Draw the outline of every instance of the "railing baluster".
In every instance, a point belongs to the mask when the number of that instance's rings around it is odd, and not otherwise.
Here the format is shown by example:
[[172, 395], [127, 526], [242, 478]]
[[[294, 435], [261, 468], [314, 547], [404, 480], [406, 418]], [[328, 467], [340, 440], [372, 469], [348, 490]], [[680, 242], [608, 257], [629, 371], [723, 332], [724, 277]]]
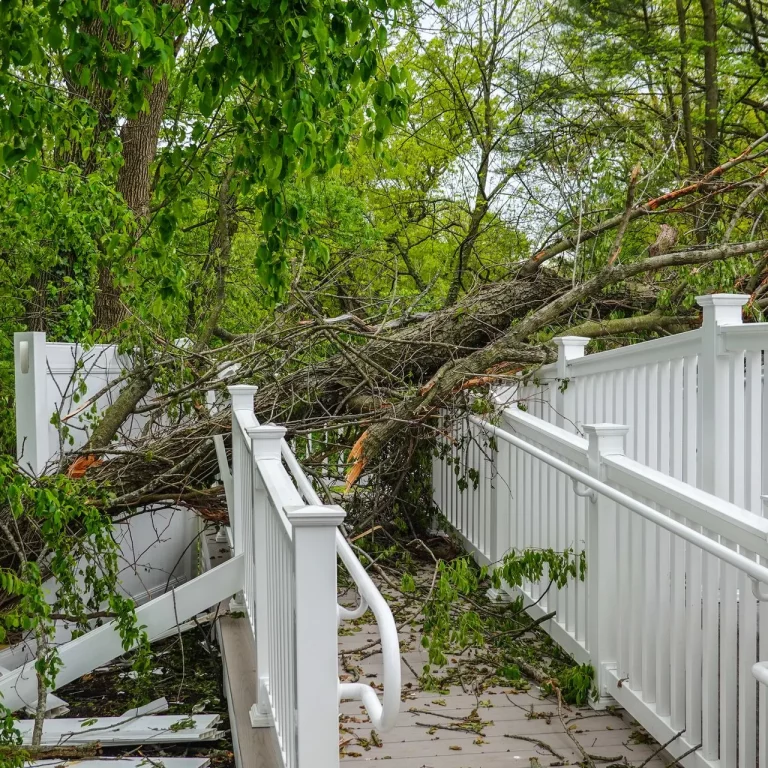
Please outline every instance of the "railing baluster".
[[671, 647], [671, 625], [674, 620], [671, 610], [671, 565], [670, 536], [669, 532], [657, 527], [656, 533], [657, 559], [657, 584], [656, 647], [656, 678], [655, 682], [656, 696], [656, 711], [661, 716], [669, 716], [671, 712], [671, 678], [672, 670], [670, 665]]
[[618, 509], [618, 527], [617, 550], [619, 554], [618, 561], [618, 608], [620, 613], [618, 628], [618, 670], [620, 679], [628, 678], [630, 674], [631, 644], [631, 625], [633, 612], [631, 589], [632, 566], [630, 536], [630, 512], [621, 505]]
[[[768, 686], [759, 685], [758, 706], [758, 750], [759, 768], [768, 768]], [[768, 601], [760, 600], [758, 610], [758, 620], [759, 624], [758, 635], [758, 641], [759, 649], [758, 658], [763, 659], [768, 658]], [[760, 558], [761, 564], [766, 565], [766, 558]]]
[[697, 473], [698, 463], [697, 456], [698, 404], [697, 379], [698, 357], [687, 357], [684, 361], [684, 386], [683, 429], [685, 436], [683, 447], [682, 479], [687, 483], [695, 487], [701, 487], [699, 482]]
[[[643, 538], [644, 550], [644, 562], [645, 598], [643, 610], [644, 617], [642, 638], [643, 652], [642, 682], [643, 702], [648, 703], [656, 703], [656, 664], [657, 656], [656, 641], [658, 565], [657, 550], [657, 526], [647, 519], [644, 526]], [[646, 499], [640, 499], [646, 504]]]
[[719, 715], [718, 640], [719, 630], [718, 593], [720, 561], [711, 554], [704, 552], [702, 556], [702, 580], [703, 586], [702, 617], [702, 756], [715, 761], [719, 756]]
[[[578, 559], [578, 554], [580, 550], [578, 546], [576, 518], [577, 514], [576, 503], [578, 499], [567, 481], [565, 502], [566, 504], [567, 538], [568, 546], [573, 549], [574, 556]], [[570, 634], [576, 636], [576, 632], [577, 618], [576, 620], [577, 607], [576, 584], [572, 582], [566, 586], [567, 608], [567, 629]], [[520, 453], [524, 453], [521, 449]]]
[[[702, 721], [703, 693], [702, 688], [703, 668], [702, 616], [703, 594], [702, 571], [702, 550], [689, 542], [686, 546], [687, 554], [686, 567], [686, 734], [688, 739], [694, 743], [700, 743], [702, 739]], [[699, 527], [692, 526], [695, 531]]]
[[632, 616], [632, 629], [630, 635], [630, 666], [628, 671], [630, 688], [634, 691], [641, 692], [643, 685], [642, 669], [643, 665], [643, 649], [642, 642], [644, 622], [643, 609], [645, 602], [645, 568], [643, 536], [645, 521], [637, 515], [632, 515], [630, 520], [631, 528], [630, 556], [632, 565], [632, 576], [631, 603], [633, 607]]
[[[532, 492], [531, 515], [531, 546], [535, 549], [542, 549], [542, 513], [541, 490], [542, 485], [541, 480], [542, 467], [540, 461], [532, 459]], [[541, 593], [541, 583], [531, 582], [529, 586], [529, 594], [533, 600], [538, 599]]]
[[[564, 551], [571, 545], [568, 541], [566, 487], [566, 477], [561, 473], [555, 473], [556, 482], [557, 538], [557, 551]], [[567, 630], [567, 586], [557, 591], [557, 621], [563, 628]]]
[[[719, 600], [720, 608], [719, 634], [720, 640], [719, 654], [720, 690], [720, 758], [724, 765], [737, 765], [737, 702], [738, 680], [737, 657], [738, 652], [737, 639], [737, 591], [738, 575], [736, 570], [732, 565], [721, 562], [721, 576]], [[726, 540], [720, 542], [731, 548], [736, 549], [734, 544]]]
[[[677, 731], [684, 729], [686, 720], [686, 605], [686, 542], [676, 535], [671, 541], [671, 564], [670, 568], [671, 588], [670, 616], [671, 628], [669, 637], [670, 647], [670, 714], [672, 727]], [[673, 514], [673, 518], [685, 523], [685, 519]]]
[[[756, 681], [752, 674], [752, 667], [757, 661], [757, 602], [752, 593], [750, 579], [743, 573], [739, 573], [738, 619], [738, 661], [739, 665], [738, 696], [738, 713], [739, 717], [738, 734], [739, 768], [755, 768], [757, 761], [757, 700]], [[753, 552], [743, 551], [745, 556], [755, 559]]]
[[762, 370], [762, 351], [749, 350], [746, 355], [745, 419], [744, 417], [745, 437], [745, 507], [756, 514], [762, 514], [761, 490], [762, 440], [761, 428], [762, 422], [761, 406]]

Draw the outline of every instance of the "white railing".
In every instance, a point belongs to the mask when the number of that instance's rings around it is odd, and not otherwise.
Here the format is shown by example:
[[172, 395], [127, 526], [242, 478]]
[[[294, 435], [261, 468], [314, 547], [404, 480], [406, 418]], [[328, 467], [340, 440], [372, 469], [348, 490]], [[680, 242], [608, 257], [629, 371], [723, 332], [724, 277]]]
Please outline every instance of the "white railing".
[[[768, 762], [768, 705], [765, 685], [757, 686], [755, 678], [768, 681], [768, 666], [757, 661], [768, 658], [768, 602], [759, 602], [760, 595], [768, 596], [768, 520], [626, 457], [623, 448], [627, 427], [609, 424], [584, 425], [585, 440], [515, 407], [503, 409], [499, 427], [470, 415], [445, 431], [446, 456], [434, 460], [435, 501], [480, 563], [494, 564], [508, 551], [532, 548], [573, 549], [586, 552], [587, 581], [573, 581], [561, 590], [542, 584], [524, 584], [520, 592], [533, 618], [556, 612], [542, 627], [580, 662], [593, 664], [602, 704], [614, 698], [662, 743], [683, 732], [668, 748], [675, 757], [691, 751], [682, 766], [767, 766]], [[469, 483], [462, 493], [456, 478]]]
[[559, 354], [557, 363], [539, 369], [525, 384], [500, 391], [507, 403], [522, 403], [530, 413], [575, 434], [583, 434], [583, 425], [602, 422], [625, 424], [630, 428], [625, 449], [629, 457], [762, 515], [761, 495], [768, 492], [768, 391], [762, 387], [765, 352], [768, 348], [768, 323], [742, 324], [742, 307], [749, 297], [740, 295], [699, 296], [704, 318], [701, 329], [587, 356], [583, 355], [588, 339], [579, 337], [556, 338]]
[[[338, 529], [346, 514], [339, 506], [322, 504], [285, 441], [285, 428], [258, 424], [253, 411], [254, 387], [241, 385], [229, 387], [232, 401], [232, 504], [230, 511], [235, 551], [245, 557], [244, 608], [255, 637], [259, 685], [258, 700], [250, 712], [253, 726], [275, 726], [285, 768], [329, 768], [338, 766], [339, 702], [342, 697], [361, 699], [375, 728], [383, 732], [394, 725], [400, 702], [400, 657], [397, 630], [389, 607]], [[374, 614], [381, 636], [384, 690], [382, 703], [372, 687], [361, 684], [340, 684], [338, 676], [338, 621], [343, 618], [358, 618], [370, 607]], [[362, 599], [357, 609], [351, 610], [337, 606], [337, 553], [354, 580]]]

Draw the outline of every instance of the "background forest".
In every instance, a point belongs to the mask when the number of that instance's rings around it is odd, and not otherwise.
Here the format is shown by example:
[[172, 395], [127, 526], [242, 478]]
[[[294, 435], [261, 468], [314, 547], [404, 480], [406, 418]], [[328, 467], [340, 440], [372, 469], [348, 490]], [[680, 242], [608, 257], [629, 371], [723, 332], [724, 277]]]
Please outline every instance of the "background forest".
[[[375, 460], [388, 472], [389, 504], [396, 503], [405, 468], [419, 460], [417, 443], [437, 405], [452, 404], [463, 391], [529, 370], [554, 355], [549, 339], [565, 332], [601, 338], [596, 344], [620, 344], [698, 324], [694, 295], [716, 291], [747, 291], [755, 318], [768, 302], [765, 200], [768, 145], [768, 5], [759, 0], [663, 0], [656, 2], [489, 0], [410, 4], [398, 0], [159, 2], [128, 0], [37, 2], [14, 0], [0, 5], [0, 243], [0, 383], [3, 450], [14, 453], [12, 332], [44, 330], [52, 341], [116, 341], [134, 357], [128, 386], [92, 431], [87, 448], [94, 457], [110, 445], [132, 412], [195, 416], [148, 430], [166, 464], [142, 454], [88, 472], [110, 485], [122, 506], [169, 488], [204, 487], [211, 463], [183, 437], [226, 430], [226, 416], [211, 424], [199, 401], [228, 361], [242, 363], [235, 380], [260, 384], [255, 406], [261, 419], [285, 423], [295, 436], [338, 427], [339, 449], [352, 447], [350, 483]], [[185, 351], [172, 344], [181, 336], [193, 340]], [[145, 478], [170, 464], [159, 483]], [[148, 404], [142, 400], [153, 386], [160, 394]]]

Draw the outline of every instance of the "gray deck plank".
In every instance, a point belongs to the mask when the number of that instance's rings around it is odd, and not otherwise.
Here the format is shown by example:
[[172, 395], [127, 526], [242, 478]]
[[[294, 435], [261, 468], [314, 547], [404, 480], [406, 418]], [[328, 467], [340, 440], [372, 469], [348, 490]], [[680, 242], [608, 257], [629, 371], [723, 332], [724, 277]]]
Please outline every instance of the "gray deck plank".
[[[559, 719], [556, 700], [545, 697], [535, 683], [523, 691], [498, 687], [483, 692], [478, 696], [466, 693], [461, 687], [453, 686], [441, 693], [417, 689], [415, 675], [403, 664], [402, 673], [404, 686], [400, 713], [395, 728], [372, 739], [372, 725], [359, 701], [341, 701], [341, 736], [342, 764], [354, 768], [359, 765], [386, 760], [386, 768], [489, 768], [539, 765], [543, 768], [566, 761], [577, 765], [583, 758]], [[629, 765], [641, 765], [657, 751], [658, 745], [646, 741], [636, 722], [623, 710], [599, 713], [590, 708], [564, 707], [562, 714], [568, 729], [589, 753], [619, 759], [625, 757]], [[342, 679], [378, 683], [381, 678], [381, 656], [374, 645], [363, 652], [364, 659], [353, 653], [379, 638], [375, 625], [363, 625], [354, 632], [340, 636], [340, 654], [349, 669], [340, 668]], [[416, 629], [408, 627], [399, 633], [404, 656], [417, 673], [428, 660]], [[475, 710], [483, 723], [482, 736], [470, 731], [456, 731], [429, 727], [457, 725]], [[645, 768], [665, 768], [664, 756], [651, 759]], [[556, 756], [543, 746], [514, 736], [536, 739], [555, 751]], [[632, 743], [639, 737], [643, 743]]]
[[[224, 680], [224, 687], [227, 698], [236, 764], [238, 768], [283, 768], [274, 728], [252, 728], [250, 720], [250, 709], [257, 697], [257, 676], [255, 666], [255, 644], [247, 619], [230, 617], [228, 601], [220, 604], [220, 615], [217, 621], [217, 636], [221, 652]], [[228, 546], [215, 541], [215, 534], [209, 531], [205, 537], [205, 552], [208, 556], [209, 568], [229, 559], [230, 555]]]

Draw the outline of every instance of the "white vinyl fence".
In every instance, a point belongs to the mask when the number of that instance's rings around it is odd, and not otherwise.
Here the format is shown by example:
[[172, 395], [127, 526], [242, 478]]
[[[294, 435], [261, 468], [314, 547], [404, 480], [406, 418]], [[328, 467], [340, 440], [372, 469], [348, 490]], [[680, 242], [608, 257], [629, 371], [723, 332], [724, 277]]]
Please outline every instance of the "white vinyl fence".
[[574, 358], [575, 341], [563, 340], [558, 371], [543, 385], [499, 392], [499, 399], [510, 403], [492, 423], [471, 415], [443, 425], [442, 451], [433, 464], [435, 502], [480, 564], [493, 564], [511, 549], [569, 547], [586, 554], [587, 578], [558, 590], [543, 583], [522, 585], [522, 596], [533, 618], [556, 612], [543, 628], [579, 661], [593, 664], [602, 705], [616, 699], [661, 743], [679, 735], [667, 749], [687, 768], [768, 768], [768, 703], [766, 691], [768, 647], [768, 520], [762, 516], [765, 440], [762, 376], [763, 351], [768, 345], [767, 324], [740, 325], [743, 296], [701, 298], [705, 316], [702, 330], [609, 352]]
[[[230, 513], [236, 556], [242, 554], [246, 560], [243, 599], [256, 644], [259, 697], [250, 714], [254, 727], [275, 725], [285, 768], [336, 768], [339, 763], [339, 698], [361, 699], [377, 731], [393, 727], [400, 705], [400, 659], [397, 629], [389, 607], [338, 529], [346, 514], [340, 507], [322, 504], [284, 439], [285, 429], [274, 425], [259, 425], [253, 411], [254, 386], [230, 386], [232, 401], [232, 502]], [[384, 671], [382, 702], [371, 686], [338, 683], [338, 621], [361, 616], [370, 607], [375, 616], [381, 637]], [[337, 556], [341, 559], [356, 584], [362, 601], [356, 611], [337, 606]]]
[[559, 358], [555, 364], [542, 367], [524, 386], [505, 388], [504, 401], [523, 404], [531, 414], [579, 435], [584, 425], [604, 422], [623, 424], [630, 428], [625, 449], [629, 457], [762, 515], [761, 494], [768, 491], [763, 478], [768, 476], [768, 390], [762, 387], [763, 362], [768, 345], [768, 323], [742, 324], [742, 308], [749, 298], [742, 295], [710, 295], [697, 299], [704, 312], [701, 329], [591, 355], [583, 354], [588, 338], [568, 337], [557, 339]]

